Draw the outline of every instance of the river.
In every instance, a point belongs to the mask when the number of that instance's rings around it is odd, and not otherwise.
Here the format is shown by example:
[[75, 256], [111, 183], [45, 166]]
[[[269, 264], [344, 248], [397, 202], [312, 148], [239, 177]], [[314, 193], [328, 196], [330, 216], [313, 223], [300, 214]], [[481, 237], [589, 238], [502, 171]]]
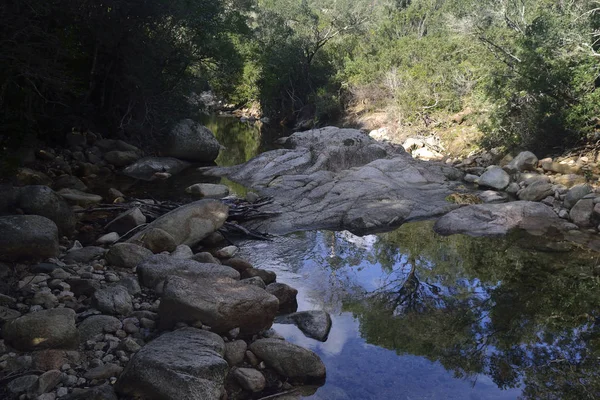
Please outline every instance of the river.
[[[327, 383], [307, 398], [326, 400], [415, 399], [594, 399], [600, 391], [600, 271], [597, 254], [579, 249], [548, 252], [544, 244], [525, 236], [496, 239], [473, 238], [462, 236], [440, 237], [433, 233], [430, 221], [404, 225], [394, 232], [360, 237], [344, 232], [308, 231], [275, 238], [272, 242], [245, 241], [238, 243], [243, 256], [257, 267], [276, 271], [279, 280], [298, 289], [299, 310], [325, 310], [332, 315], [333, 327], [325, 343], [307, 338], [293, 325], [275, 324], [274, 329], [288, 340], [313, 350], [321, 356], [327, 368]], [[277, 132], [229, 118], [212, 117], [205, 122], [226, 148], [217, 161], [219, 165], [234, 165], [245, 161], [271, 147]], [[234, 191], [243, 195], [245, 188], [227, 181]], [[195, 177], [188, 177], [182, 187]]]

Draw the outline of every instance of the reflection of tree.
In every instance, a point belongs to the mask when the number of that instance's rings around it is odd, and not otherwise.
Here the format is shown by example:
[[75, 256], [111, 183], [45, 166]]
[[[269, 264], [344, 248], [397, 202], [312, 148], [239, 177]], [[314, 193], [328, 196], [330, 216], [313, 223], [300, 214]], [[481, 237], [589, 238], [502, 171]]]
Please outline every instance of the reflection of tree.
[[[477, 374], [488, 374], [499, 387], [505, 388], [523, 385], [525, 399], [591, 399], [600, 397], [600, 323], [600, 278], [593, 255], [583, 253], [543, 253], [514, 245], [512, 239], [476, 239], [460, 236], [441, 238], [432, 233], [429, 224], [407, 225], [396, 232], [382, 235], [373, 252], [386, 268], [388, 276], [384, 286], [363, 302], [353, 302], [345, 305], [361, 322], [361, 333], [368, 342], [404, 353], [423, 356], [439, 362], [458, 376], [476, 378]], [[519, 242], [531, 244], [531, 238], [519, 238]]]

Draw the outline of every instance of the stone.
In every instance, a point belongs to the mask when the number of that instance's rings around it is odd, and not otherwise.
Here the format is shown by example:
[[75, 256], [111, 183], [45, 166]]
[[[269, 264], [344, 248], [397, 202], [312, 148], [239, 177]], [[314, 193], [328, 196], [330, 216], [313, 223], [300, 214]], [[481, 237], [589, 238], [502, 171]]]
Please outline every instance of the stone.
[[141, 293], [141, 288], [139, 284], [138, 280], [136, 276], [130, 276], [122, 279], [116, 282], [116, 284], [125, 287], [131, 296], [134, 296]]
[[135, 207], [119, 215], [114, 219], [107, 224], [104, 229], [108, 232], [116, 232], [120, 235], [123, 235], [127, 233], [138, 226], [146, 223], [146, 217], [141, 211], [139, 207]]
[[221, 262], [211, 254], [208, 252], [202, 252], [195, 254], [192, 258], [192, 260], [202, 263], [216, 264], [220, 264]]
[[237, 366], [242, 364], [248, 347], [245, 341], [241, 340], [236, 340], [234, 341], [225, 343], [225, 349], [224, 358], [228, 363], [232, 367]]
[[116, 390], [124, 396], [152, 400], [174, 399], [181, 400], [221, 400], [222, 390], [228, 370], [228, 364], [222, 357], [224, 353], [224, 343], [220, 336], [210, 332], [194, 328], [184, 328], [173, 332], [166, 333], [149, 343], [133, 356], [116, 384]]
[[208, 128], [190, 119], [184, 119], [174, 126], [167, 138], [168, 143], [165, 152], [166, 155], [184, 160], [208, 163], [214, 161], [218, 156], [221, 147], [214, 135]]
[[137, 161], [123, 170], [123, 174], [132, 178], [147, 181], [152, 181], [158, 178], [156, 174], [162, 174], [175, 175], [188, 168], [191, 164], [176, 158], [168, 157], [147, 157]]
[[[200, 200], [180, 207], [160, 217], [148, 225], [148, 228], [158, 228], [170, 234], [174, 238], [176, 245], [185, 244], [193, 248], [203, 239], [220, 228], [228, 218], [228, 207], [219, 201], [215, 200]], [[128, 242], [134, 243], [142, 237], [145, 231], [142, 231], [132, 237]]]
[[506, 165], [504, 166], [504, 170], [511, 174], [518, 172], [527, 171], [534, 171], [537, 167], [538, 159], [533, 152], [525, 151], [520, 153]]
[[200, 170], [206, 175], [228, 178], [273, 199], [273, 203], [262, 206], [261, 211], [277, 213], [269, 218], [248, 222], [245, 226], [263, 232], [282, 234], [303, 230], [323, 229], [334, 230], [348, 230], [359, 235], [386, 230], [390, 230], [407, 222], [440, 216], [460, 206], [444, 200], [462, 184], [463, 172], [446, 164], [425, 162], [414, 159], [402, 149], [389, 144], [377, 142], [359, 130], [328, 127], [308, 131], [295, 133], [283, 141], [288, 148], [268, 151], [243, 164], [230, 167], [207, 167]]
[[594, 215], [594, 206], [593, 199], [580, 199], [571, 209], [569, 215], [572, 222], [581, 227], [591, 227], [595, 225], [592, 218]]
[[133, 151], [124, 151], [114, 150], [108, 152], [104, 154], [104, 158], [108, 163], [117, 167], [124, 167], [133, 163], [139, 159], [140, 157], [137, 152]]
[[170, 327], [179, 322], [192, 323], [199, 321], [211, 327], [213, 332], [224, 334], [235, 328], [240, 328], [241, 334], [253, 334], [270, 327], [277, 312], [279, 303], [276, 297], [257, 287], [250, 285], [245, 285], [229, 278], [191, 281], [177, 276], [170, 276], [166, 279], [159, 309], [160, 322], [163, 327]]
[[575, 174], [567, 174], [565, 175], [557, 175], [552, 177], [553, 183], [566, 186], [568, 189], [576, 185], [584, 184], [586, 183], [586, 179], [584, 176]]
[[96, 244], [101, 245], [111, 245], [118, 241], [120, 239], [120, 235], [116, 232], [113, 232], [105, 234], [96, 240]]
[[237, 368], [231, 373], [241, 387], [245, 390], [255, 393], [264, 390], [266, 384], [266, 380], [263, 374], [255, 369], [251, 368]]
[[45, 308], [48, 309], [56, 307], [58, 305], [58, 301], [57, 297], [53, 294], [49, 292], [42, 292], [40, 291], [35, 294], [31, 301], [31, 305], [41, 305]]
[[192, 259], [194, 255], [192, 250], [189, 246], [185, 245], [179, 245], [171, 255], [172, 257], [180, 259]]
[[231, 278], [229, 279], [239, 280], [240, 276], [238, 272], [229, 267], [216, 264], [204, 264], [191, 260], [178, 259], [170, 256], [171, 255], [155, 255], [145, 260], [137, 266], [137, 272], [140, 284], [146, 287], [154, 289], [157, 285], [165, 280], [170, 275], [175, 275], [199, 280], [208, 279]]
[[263, 280], [266, 285], [273, 283], [276, 279], [276, 275], [274, 272], [266, 270], [255, 268], [248, 268], [241, 273], [241, 278], [244, 279], [255, 277], [259, 277]]
[[106, 315], [92, 315], [81, 322], [78, 327], [81, 342], [84, 343], [89, 340], [91, 340], [97, 335], [105, 333], [113, 333], [122, 328], [122, 324], [121, 321], [115, 317]]
[[2, 333], [5, 340], [17, 349], [25, 351], [48, 348], [59, 349], [76, 349], [79, 343], [79, 336], [78, 331], [75, 325], [75, 311], [65, 308], [55, 308], [57, 309], [44, 310], [22, 316], [5, 324]]
[[119, 348], [128, 352], [133, 353], [137, 352], [142, 348], [136, 341], [131, 338], [126, 338], [120, 343]]
[[535, 202], [540, 201], [545, 198], [554, 194], [554, 189], [552, 184], [539, 180], [532, 183], [528, 186], [518, 192], [518, 196], [520, 200], [531, 201]]
[[80, 354], [76, 351], [70, 351], [49, 349], [45, 349], [32, 352], [32, 362], [33, 368], [43, 371], [55, 370], [59, 369], [64, 365], [70, 363], [77, 364], [80, 360]]
[[554, 162], [550, 159], [539, 160], [543, 170], [563, 174], [577, 174], [581, 171], [581, 167], [575, 164], [571, 165]]
[[464, 178], [463, 178], [465, 182], [470, 183], [475, 183], [478, 181], [479, 177], [480, 176], [470, 174], [466, 174]]
[[34, 390], [35, 393], [40, 394], [46, 393], [51, 391], [61, 382], [62, 378], [62, 372], [58, 370], [50, 370], [40, 375]]
[[132, 298], [125, 287], [118, 285], [114, 285], [106, 288], [95, 291], [92, 297], [92, 305], [100, 311], [104, 313], [115, 315], [121, 315], [128, 316], [133, 310]]
[[7, 307], [1, 306], [0, 307], [0, 323], [2, 324], [8, 321], [13, 320], [20, 317], [21, 313], [18, 311]]
[[41, 216], [33, 215], [0, 216], [0, 260], [6, 261], [29, 260], [40, 260], [58, 256], [59, 252], [58, 236], [59, 232], [55, 223], [49, 219]]
[[37, 375], [27, 375], [19, 377], [12, 380], [8, 383], [6, 387], [10, 393], [15, 394], [19, 394], [32, 391], [37, 383], [38, 379]]
[[485, 190], [476, 194], [482, 202], [487, 204], [491, 204], [504, 203], [509, 201], [508, 197], [506, 193], [490, 190]]
[[488, 187], [497, 190], [503, 190], [509, 185], [510, 181], [510, 176], [501, 168], [496, 166], [492, 166], [485, 172], [480, 176], [477, 182], [479, 186]]
[[108, 363], [103, 365], [93, 368], [87, 371], [84, 375], [85, 378], [89, 380], [100, 380], [107, 379], [111, 377], [120, 375], [124, 368], [116, 364]]
[[571, 188], [567, 193], [564, 200], [564, 206], [569, 209], [573, 207], [580, 200], [593, 191], [590, 185], [586, 184], [579, 184], [581, 185], [576, 185]]
[[82, 296], [91, 297], [97, 289], [98, 290], [102, 285], [97, 281], [92, 279], [88, 279], [70, 278], [65, 282], [71, 286], [71, 291], [77, 296]]
[[37, 185], [39, 186], [26, 186], [19, 189], [17, 201], [18, 207], [26, 214], [43, 216], [53, 221], [57, 226], [61, 235], [69, 235], [73, 233], [77, 222], [77, 218], [72, 210], [62, 196], [46, 186]]
[[60, 398], [63, 400], [118, 400], [116, 395], [112, 386], [108, 384], [104, 384], [102, 385], [93, 387], [86, 389], [74, 389], [72, 393]]
[[241, 283], [246, 284], [253, 285], [261, 288], [262, 289], [266, 289], [267, 285], [265, 283], [260, 277], [257, 276], [249, 278], [243, 279], [240, 280]]
[[324, 365], [320, 358], [313, 352], [283, 340], [275, 339], [258, 339], [250, 345], [250, 351], [265, 362], [267, 366], [275, 370], [277, 373], [293, 382], [308, 383], [320, 383], [324, 382], [326, 374], [326, 370]]
[[259, 199], [260, 201], [260, 196], [257, 194], [253, 192], [249, 191], [248, 193], [247, 191], [245, 198], [248, 202], [253, 204], [254, 203], [258, 202]]
[[64, 262], [68, 264], [86, 264], [104, 257], [107, 250], [101, 247], [92, 246], [88, 246], [80, 249], [70, 250], [64, 258]]
[[141, 235], [136, 235], [134, 240], [129, 239], [129, 242], [139, 245], [148, 249], [155, 254], [166, 252], [171, 252], [175, 251], [177, 244], [172, 235], [161, 229], [155, 228], [145, 228]]
[[438, 219], [434, 227], [435, 232], [442, 235], [463, 234], [474, 236], [503, 236], [514, 230], [523, 230], [535, 235], [543, 235], [551, 233], [565, 232], [576, 228], [576, 226], [565, 221], [557, 216], [551, 208], [541, 203], [522, 201], [517, 201], [501, 204], [488, 204], [470, 205], [451, 212]]
[[278, 298], [279, 302], [279, 307], [278, 314], [287, 314], [291, 313], [296, 312], [298, 307], [297, 298], [298, 291], [286, 284], [282, 283], [271, 283], [266, 287], [266, 291], [271, 294]]
[[222, 259], [226, 259], [231, 258], [235, 256], [239, 250], [240, 249], [236, 246], [226, 246], [226, 247], [219, 249], [215, 254], [217, 258]]
[[201, 198], [218, 199], [224, 198], [229, 195], [229, 189], [226, 185], [203, 183], [199, 183], [190, 186], [185, 189], [186, 193], [190, 194], [193, 196]]
[[308, 337], [324, 342], [327, 340], [332, 324], [331, 316], [326, 311], [304, 311], [302, 312], [296, 312], [278, 320], [279, 323], [293, 323]]
[[58, 190], [66, 188], [67, 189], [76, 189], [84, 192], [88, 189], [85, 183], [78, 178], [72, 175], [64, 174], [54, 180], [54, 184], [52, 186], [54, 190]]
[[102, 197], [98, 195], [83, 192], [76, 189], [60, 189], [57, 193], [65, 199], [69, 203], [73, 205], [77, 205], [82, 207], [86, 207], [96, 205], [102, 202]]
[[236, 270], [241, 273], [242, 272], [250, 268], [253, 268], [252, 264], [245, 260], [240, 258], [232, 257], [234, 258], [230, 258], [222, 260], [221, 263], [235, 269]]
[[15, 177], [19, 185], [46, 185], [48, 186], [52, 184], [52, 180], [45, 174], [39, 171], [36, 171], [32, 169], [23, 167], [18, 169]]
[[150, 250], [132, 243], [119, 243], [112, 246], [106, 255], [106, 260], [109, 265], [111, 265], [122, 268], [133, 269], [143, 261], [148, 258], [153, 256], [153, 254]]

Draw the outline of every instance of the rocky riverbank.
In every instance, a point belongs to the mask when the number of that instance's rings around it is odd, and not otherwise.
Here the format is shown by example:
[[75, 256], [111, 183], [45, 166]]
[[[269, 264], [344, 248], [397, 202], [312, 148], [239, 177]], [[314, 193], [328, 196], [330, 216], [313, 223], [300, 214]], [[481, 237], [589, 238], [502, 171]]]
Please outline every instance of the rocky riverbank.
[[[185, 120], [172, 134], [169, 154], [184, 158], [144, 158], [142, 150], [122, 141], [107, 140], [92, 134], [70, 133], [67, 148], [39, 149], [27, 168], [20, 168], [13, 185], [5, 185], [0, 196], [0, 277], [0, 322], [2, 339], [0, 343], [0, 397], [10, 399], [206, 399], [256, 399], [284, 393], [293, 397], [309, 393], [325, 381], [326, 370], [317, 354], [286, 341], [270, 328], [277, 316], [283, 315], [310, 336], [325, 341], [332, 323], [327, 314], [320, 312], [297, 313], [296, 290], [278, 281], [274, 272], [256, 268], [236, 255], [238, 248], [229, 244], [219, 232], [229, 217], [229, 207], [221, 201], [206, 198], [227, 196], [227, 190], [212, 184], [189, 187], [190, 194], [204, 198], [169, 211], [153, 199], [133, 199], [114, 188], [102, 189], [98, 181], [109, 182], [117, 172], [144, 180], [166, 180], [193, 162], [215, 159], [214, 141], [204, 128]], [[195, 159], [194, 147], [203, 148], [201, 160]]]

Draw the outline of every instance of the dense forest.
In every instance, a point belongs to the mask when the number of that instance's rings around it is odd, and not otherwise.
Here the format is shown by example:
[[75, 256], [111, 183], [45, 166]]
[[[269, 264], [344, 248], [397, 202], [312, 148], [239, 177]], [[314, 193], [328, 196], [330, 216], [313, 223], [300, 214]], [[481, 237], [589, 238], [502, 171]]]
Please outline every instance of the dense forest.
[[58, 138], [73, 127], [101, 129], [114, 135], [152, 137], [166, 130], [173, 121], [199, 111], [199, 93], [208, 90], [238, 107], [260, 106], [262, 114], [292, 127], [302, 121], [323, 124], [344, 118], [358, 120], [370, 114], [381, 113], [399, 129], [425, 127], [459, 112], [483, 134], [482, 146], [526, 147], [542, 152], [597, 138], [600, 112], [600, 42], [600, 2], [596, 0], [134, 0], [79, 1], [67, 0], [4, 0], [0, 6], [0, 60], [0, 126], [4, 148], [34, 137]]

